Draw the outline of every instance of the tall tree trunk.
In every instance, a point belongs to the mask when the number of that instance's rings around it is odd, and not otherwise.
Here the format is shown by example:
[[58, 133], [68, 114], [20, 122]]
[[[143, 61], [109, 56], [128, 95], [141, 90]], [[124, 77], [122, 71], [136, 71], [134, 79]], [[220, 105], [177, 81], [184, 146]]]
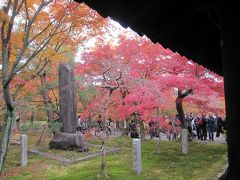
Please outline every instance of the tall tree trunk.
[[116, 79], [115, 80], [117, 84], [117, 86], [111, 86], [107, 85], [107, 77], [106, 79], [105, 73], [106, 73], [111, 69], [107, 69], [104, 73], [103, 71], [103, 78], [106, 84], [103, 88], [105, 88], [109, 90], [109, 94], [107, 98], [106, 98], [104, 103], [103, 104], [104, 111], [103, 128], [102, 140], [101, 157], [101, 163], [100, 174], [103, 178], [107, 176], [106, 171], [105, 153], [105, 149], [106, 131], [106, 119], [110, 118], [109, 117], [108, 106], [109, 101], [111, 98], [112, 94], [115, 90], [119, 88], [119, 81], [121, 78], [122, 74], [120, 71], [120, 76]]
[[106, 162], [105, 158], [106, 154], [105, 146], [106, 134], [106, 122], [105, 118], [107, 117], [104, 117], [102, 124], [103, 122], [103, 128], [101, 140], [101, 158], [100, 173], [101, 177], [106, 177]]
[[145, 141], [145, 131], [144, 124], [143, 120], [140, 120], [140, 131], [141, 139], [141, 143], [144, 139]]
[[108, 117], [108, 110], [107, 106], [112, 94], [110, 91], [109, 96], [105, 101], [103, 105], [104, 109], [104, 114], [102, 122], [103, 124], [103, 128], [101, 140], [101, 156], [100, 173], [101, 177], [103, 177], [103, 178], [107, 176], [106, 171], [106, 152], [105, 148], [106, 134], [107, 136], [106, 131], [106, 120]]
[[36, 143], [36, 146], [42, 146], [43, 144], [46, 133], [47, 129], [47, 126], [45, 125], [39, 138]]
[[5, 159], [7, 155], [9, 144], [11, 134], [14, 128], [17, 117], [15, 108], [10, 111], [8, 110], [6, 119], [5, 120], [5, 124], [3, 133], [1, 138], [1, 142], [0, 157], [0, 173], [2, 173], [3, 167], [5, 160]]
[[178, 113], [179, 119], [181, 123], [181, 128], [183, 129], [187, 129], [187, 125], [184, 112], [182, 102], [184, 98], [188, 96], [188, 95], [192, 93], [192, 91], [194, 90], [191, 89], [187, 90], [187, 91], [183, 93], [182, 90], [178, 90], [178, 95], [176, 101], [176, 108]]
[[37, 113], [38, 115], [37, 111], [38, 110], [33, 108], [31, 114], [31, 121], [32, 125], [37, 119], [37, 115], [38, 117]]
[[53, 121], [53, 112], [52, 103], [50, 99], [47, 86], [46, 75], [45, 71], [43, 70], [40, 74], [41, 83], [42, 87], [42, 94], [44, 102], [45, 107], [46, 109], [48, 120], [49, 123], [52, 119]]
[[129, 128], [130, 119], [128, 118], [126, 118], [125, 122], [126, 120], [126, 126], [127, 136], [129, 132], [129, 130], [130, 126]]
[[[9, 63], [11, 51], [11, 34], [13, 27], [15, 18], [17, 13], [16, 12], [18, 1], [14, 1], [13, 4], [13, 8], [11, 8], [11, 18], [7, 20], [2, 20], [1, 23], [1, 41], [2, 45], [1, 52], [2, 60], [1, 58], [2, 63], [2, 67], [1, 70], [2, 74], [1, 81], [2, 79], [3, 97], [7, 108], [7, 112], [5, 118], [5, 122], [3, 130], [1, 137], [0, 158], [0, 173], [2, 173], [3, 167], [7, 153], [8, 150], [10, 137], [15, 124], [17, 118], [16, 113], [15, 104], [11, 95], [9, 86], [10, 82], [14, 75], [14, 73], [9, 71], [8, 69], [10, 65]], [[4, 7], [3, 9], [4, 13], [9, 14], [10, 5], [9, 7]], [[11, 3], [11, 1], [7, 1], [10, 2], [9, 6]]]
[[187, 129], [187, 125], [184, 112], [182, 102], [182, 98], [177, 98], [176, 103], [176, 111], [177, 109], [179, 119], [181, 123], [181, 128], [183, 129]]
[[[182, 90], [178, 90], [178, 95], [176, 101], [176, 108], [178, 113], [179, 119], [181, 123], [182, 133], [181, 135], [182, 139], [182, 153], [188, 153], [184, 150], [188, 149], [188, 138], [189, 136], [183, 132], [185, 132], [184, 128], [185, 129], [188, 130], [186, 121], [184, 112], [182, 102], [184, 98], [188, 96], [188, 95], [192, 93], [192, 91], [194, 90], [190, 89], [188, 90], [183, 93], [183, 91]], [[184, 142], [185, 139], [187, 139], [187, 142]]]
[[7, 155], [9, 144], [11, 134], [15, 125], [15, 124], [17, 117], [16, 111], [15, 104], [12, 98], [10, 93], [9, 84], [5, 84], [4, 78], [5, 74], [3, 72], [3, 78], [2, 82], [3, 86], [3, 95], [5, 102], [7, 106], [7, 112], [5, 118], [5, 122], [2, 135], [1, 138], [0, 157], [0, 173], [2, 173], [3, 168], [5, 160], [5, 159]]

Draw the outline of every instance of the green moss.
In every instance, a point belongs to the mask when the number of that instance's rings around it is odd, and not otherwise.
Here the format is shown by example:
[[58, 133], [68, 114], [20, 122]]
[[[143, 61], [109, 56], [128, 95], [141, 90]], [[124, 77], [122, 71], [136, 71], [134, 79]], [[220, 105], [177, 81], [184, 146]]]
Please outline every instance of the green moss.
[[[159, 180], [157, 179], [165, 180], [183, 179], [185, 180], [198, 179], [204, 180], [213, 179], [225, 163], [225, 157], [227, 149], [226, 144], [200, 144], [192, 141], [189, 145], [189, 154], [184, 156], [181, 152], [181, 144], [177, 141], [164, 141], [160, 143], [160, 154], [155, 154], [156, 145], [156, 141], [146, 141], [142, 143], [142, 163], [143, 173], [139, 175], [134, 174], [132, 170], [132, 139], [127, 137], [118, 137], [120, 138], [111, 139], [106, 142], [106, 146], [121, 147], [120, 152], [111, 155], [107, 155], [106, 159], [107, 167], [106, 166], [108, 178], [104, 179], [119, 180], [146, 180], [150, 179]], [[99, 176], [100, 162], [100, 158], [98, 157], [69, 166], [53, 160], [48, 160], [36, 155], [29, 155], [29, 165], [25, 167], [19, 167], [17, 159], [19, 155], [18, 155], [16, 147], [10, 149], [6, 165], [4, 171], [7, 172], [11, 167], [15, 167], [16, 169], [21, 168], [18, 174], [13, 177], [16, 179], [38, 179], [72, 179], [70, 180], [79, 179], [101, 179]], [[43, 170], [42, 166], [34, 173], [27, 170], [36, 163], [41, 163], [47, 166], [47, 168]], [[99, 144], [99, 142], [95, 139], [89, 141], [92, 143]], [[14, 179], [11, 176], [5, 177], [7, 179]]]

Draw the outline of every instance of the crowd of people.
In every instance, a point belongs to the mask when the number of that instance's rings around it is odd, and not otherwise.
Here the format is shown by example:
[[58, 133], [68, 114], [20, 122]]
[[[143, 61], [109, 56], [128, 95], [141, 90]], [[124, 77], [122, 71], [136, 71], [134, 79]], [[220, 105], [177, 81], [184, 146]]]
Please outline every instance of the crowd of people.
[[[93, 127], [91, 126], [92, 127], [90, 127], [89, 126], [86, 120], [81, 119], [81, 118], [79, 115], [77, 118], [77, 126], [76, 130], [84, 134], [85, 134], [85, 132], [90, 128], [90, 129]], [[95, 135], [96, 135], [100, 134], [103, 130], [104, 126], [103, 122], [102, 117], [100, 114], [96, 119], [94, 126], [93, 124], [94, 129], [95, 127]], [[116, 129], [115, 124], [111, 119], [112, 118], [108, 118], [105, 122], [106, 132], [107, 135], [114, 135], [115, 129]]]
[[[186, 113], [185, 116], [187, 127], [189, 134], [193, 139], [196, 138], [200, 140], [205, 140], [214, 141], [215, 137], [218, 137], [226, 132], [226, 128], [225, 121], [222, 117], [217, 114], [210, 113], [206, 114], [200, 114], [202, 115], [190, 113]], [[169, 125], [164, 131], [167, 135], [168, 140], [173, 140], [180, 136], [180, 128], [181, 130], [179, 118], [177, 114], [175, 117], [170, 117], [166, 116], [163, 118], [167, 119], [168, 125]]]
[[216, 137], [218, 137], [226, 131], [225, 122], [222, 117], [217, 114], [211, 114], [213, 113], [198, 115], [194, 115], [191, 113], [187, 114], [186, 113], [185, 117], [187, 124], [189, 133], [191, 134], [193, 138], [197, 138], [201, 140], [205, 140], [214, 141], [214, 132], [216, 132]]
[[[198, 115], [200, 114], [186, 113], [185, 118], [189, 134], [192, 138], [196, 138], [200, 140], [205, 140], [214, 141], [216, 136], [217, 137], [226, 132], [225, 121], [223, 118], [216, 113], [216, 114], [211, 113]], [[173, 140], [181, 136], [181, 125], [179, 120], [178, 115], [174, 116], [164, 116], [165, 122], [168, 124], [164, 126], [158, 122], [150, 121], [146, 124], [144, 124], [145, 128], [151, 139], [154, 137], [158, 137], [160, 132], [166, 133], [168, 140]], [[133, 120], [129, 122], [129, 127], [128, 131], [131, 138], [139, 138], [140, 134], [140, 125], [137, 121]], [[116, 124], [110, 118], [105, 121], [106, 133], [109, 135], [113, 135]], [[82, 120], [78, 115], [77, 122], [77, 131], [84, 133], [88, 127], [86, 121]], [[96, 120], [96, 124], [95, 135], [102, 132], [103, 128], [103, 123], [101, 115], [99, 115]]]
[[[185, 118], [189, 134], [193, 139], [196, 138], [200, 140], [205, 140], [214, 141], [216, 136], [217, 137], [218, 137], [226, 132], [225, 121], [223, 118], [216, 113], [216, 114], [211, 113], [198, 115], [199, 114], [188, 113], [186, 115], [185, 113]], [[181, 124], [179, 120], [178, 115], [174, 116], [164, 116], [165, 122], [168, 124], [166, 125], [161, 124], [157, 125], [157, 122], [152, 121], [148, 121], [147, 132], [152, 140], [153, 137], [158, 137], [158, 132], [162, 132], [166, 134], [168, 140], [173, 140], [181, 136]], [[138, 137], [137, 130], [137, 125], [133, 120], [130, 124], [131, 133], [131, 137]]]

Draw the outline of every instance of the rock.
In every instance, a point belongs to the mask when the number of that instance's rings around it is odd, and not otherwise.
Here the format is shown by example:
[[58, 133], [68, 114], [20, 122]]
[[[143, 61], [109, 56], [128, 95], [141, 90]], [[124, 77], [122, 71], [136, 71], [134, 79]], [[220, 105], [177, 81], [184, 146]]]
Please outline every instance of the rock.
[[73, 134], [71, 133], [57, 132], [49, 144], [50, 149], [55, 148], [53, 149], [70, 150], [75, 150], [83, 152], [89, 151], [87, 143], [84, 136], [81, 134], [77, 133]]

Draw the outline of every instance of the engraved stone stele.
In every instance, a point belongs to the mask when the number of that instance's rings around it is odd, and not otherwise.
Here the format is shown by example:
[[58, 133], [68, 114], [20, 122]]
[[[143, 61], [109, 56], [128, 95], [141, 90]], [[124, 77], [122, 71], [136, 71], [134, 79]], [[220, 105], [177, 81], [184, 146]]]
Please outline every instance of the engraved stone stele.
[[73, 72], [68, 64], [62, 64], [62, 62], [59, 66], [59, 95], [60, 115], [60, 120], [63, 124], [63, 132], [70, 133], [75, 133], [76, 131], [76, 121], [77, 117], [76, 110], [77, 103], [76, 102], [76, 96], [75, 87], [74, 76]]
[[188, 154], [188, 130], [186, 129], [182, 129], [182, 153], [184, 154]]
[[140, 139], [134, 138], [132, 143], [133, 147], [133, 169], [134, 173], [139, 174], [143, 173], [142, 172], [141, 157], [141, 143]]
[[62, 124], [61, 132], [57, 132], [49, 144], [50, 148], [69, 150], [73, 150], [76, 149], [82, 151], [88, 151], [88, 149], [86, 141], [84, 136], [76, 131], [77, 121], [77, 115], [76, 111], [77, 107], [76, 98], [76, 92], [75, 87], [74, 76], [73, 72], [68, 64], [61, 63], [59, 66], [59, 95], [60, 117], [60, 121]]
[[27, 159], [27, 135], [21, 135], [20, 138], [20, 162], [21, 166], [26, 166], [28, 162]]

